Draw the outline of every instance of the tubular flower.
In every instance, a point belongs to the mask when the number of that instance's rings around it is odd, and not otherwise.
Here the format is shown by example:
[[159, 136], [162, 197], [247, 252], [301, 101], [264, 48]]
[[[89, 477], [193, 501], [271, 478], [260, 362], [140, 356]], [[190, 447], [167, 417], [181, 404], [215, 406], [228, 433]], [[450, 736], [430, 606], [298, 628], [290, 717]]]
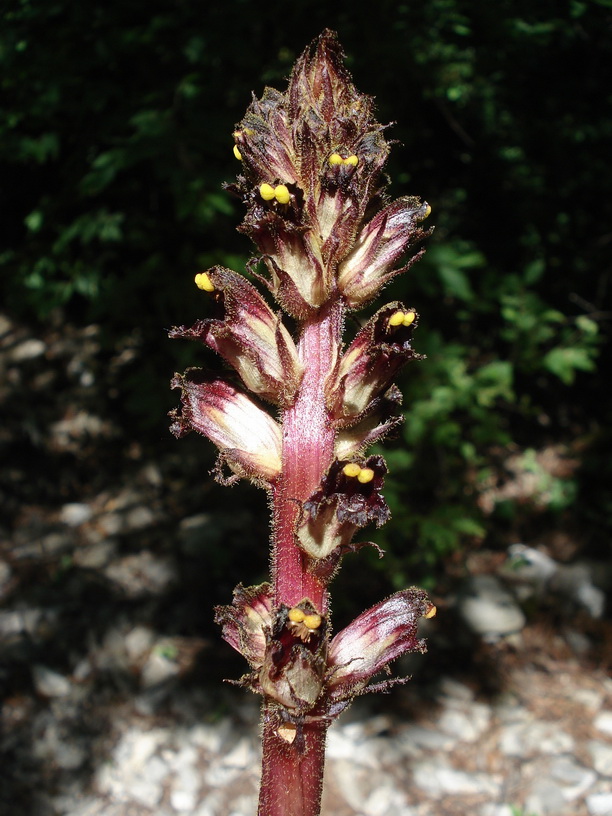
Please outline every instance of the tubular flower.
[[328, 691], [332, 700], [351, 699], [366, 688], [373, 676], [402, 654], [426, 651], [425, 642], [416, 635], [419, 618], [434, 616], [435, 608], [423, 590], [411, 588], [395, 594], [364, 612], [332, 639], [329, 648], [328, 664], [329, 668]]
[[383, 439], [403, 422], [403, 417], [399, 412], [402, 401], [402, 395], [397, 386], [393, 385], [381, 396], [373, 400], [368, 409], [357, 423], [341, 429], [336, 436], [335, 447], [335, 457], [341, 460], [362, 455], [367, 448]]
[[412, 197], [399, 198], [381, 210], [359, 233], [355, 246], [341, 264], [338, 270], [338, 285], [346, 300], [348, 307], [354, 309], [361, 308], [375, 297], [383, 286], [395, 276], [407, 270], [421, 256], [422, 251], [418, 253], [403, 268], [393, 269], [394, 265], [410, 246], [425, 237], [429, 233], [416, 226], [430, 214], [431, 209], [427, 203], [422, 204], [418, 198]]
[[289, 333], [282, 323], [279, 316], [274, 314], [255, 287], [242, 276], [224, 267], [215, 267], [199, 276], [202, 288], [211, 293], [224, 311], [223, 319], [198, 320], [190, 329], [183, 326], [171, 329], [170, 337], [197, 339], [220, 354], [236, 370], [246, 387], [254, 393], [275, 403], [288, 406], [293, 400], [302, 376], [302, 367], [298, 361], [296, 347]]
[[390, 382], [402, 365], [413, 359], [423, 359], [411, 349], [412, 332], [418, 323], [418, 318], [414, 310], [408, 310], [398, 302], [392, 302], [379, 310], [360, 331], [338, 362], [337, 369], [329, 379], [326, 386], [329, 409], [339, 427], [354, 424], [363, 418], [373, 406], [372, 402], [389, 386]]
[[269, 583], [247, 588], [240, 584], [234, 589], [232, 606], [220, 606], [215, 609], [215, 622], [222, 626], [223, 637], [231, 646], [245, 657], [252, 669], [259, 670], [264, 663], [266, 646], [266, 634], [270, 632], [272, 627], [272, 589]]
[[176, 375], [172, 382], [172, 387], [181, 389], [181, 411], [170, 412], [173, 419], [171, 430], [175, 436], [180, 437], [193, 430], [206, 436], [220, 448], [221, 459], [238, 475], [271, 482], [279, 475], [281, 468], [281, 431], [279, 425], [250, 399], [227, 381], [208, 376], [199, 369], [191, 368], [186, 371], [184, 376]]
[[252, 671], [241, 679], [240, 683], [265, 696], [294, 713], [304, 713], [314, 707], [321, 693], [327, 668], [327, 625], [325, 619], [307, 598], [291, 609], [283, 604], [273, 610], [271, 588], [265, 584], [246, 589], [240, 585], [235, 590], [232, 606], [217, 606], [215, 621], [221, 625], [224, 639], [247, 659]]
[[338, 558], [349, 544], [356, 530], [374, 521], [378, 527], [388, 520], [390, 513], [381, 492], [387, 468], [381, 456], [373, 456], [364, 461], [335, 461], [320, 486], [304, 504], [296, 529], [296, 535], [299, 545], [312, 559], [323, 560], [332, 555]]

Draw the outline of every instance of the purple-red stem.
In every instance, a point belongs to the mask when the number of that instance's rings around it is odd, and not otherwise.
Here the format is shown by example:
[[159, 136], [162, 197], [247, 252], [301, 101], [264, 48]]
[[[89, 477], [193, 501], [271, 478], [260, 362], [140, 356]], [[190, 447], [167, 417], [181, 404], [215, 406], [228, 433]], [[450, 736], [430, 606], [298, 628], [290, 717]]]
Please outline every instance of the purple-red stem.
[[[343, 317], [343, 306], [339, 301], [322, 308], [321, 312], [303, 325], [297, 351], [304, 368], [304, 376], [295, 404], [285, 411], [283, 418], [283, 458], [282, 473], [273, 493], [273, 516], [274, 520], [272, 574], [276, 604], [285, 604], [292, 607], [307, 597], [320, 612], [326, 612], [328, 604], [326, 584], [307, 570], [305, 555], [295, 542], [294, 527], [300, 508], [300, 503], [308, 499], [318, 486], [333, 460], [335, 433], [329, 421], [324, 398], [324, 384], [334, 365], [339, 348]], [[323, 776], [326, 723], [304, 723], [293, 743], [288, 743], [277, 735], [272, 706], [265, 704], [263, 714], [263, 762], [258, 816], [319, 816]]]

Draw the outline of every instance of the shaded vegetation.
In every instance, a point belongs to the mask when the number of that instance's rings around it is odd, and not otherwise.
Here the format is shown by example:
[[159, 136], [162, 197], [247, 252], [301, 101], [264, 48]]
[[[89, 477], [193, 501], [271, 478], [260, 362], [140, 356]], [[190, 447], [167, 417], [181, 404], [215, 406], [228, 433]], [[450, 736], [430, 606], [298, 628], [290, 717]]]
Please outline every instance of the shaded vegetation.
[[[424, 259], [386, 291], [419, 311], [418, 349], [429, 359], [410, 366], [402, 381], [407, 423], [387, 455], [392, 473], [388, 493], [396, 521], [378, 539], [390, 551], [379, 567], [397, 585], [433, 577], [442, 555], [485, 540], [493, 546], [563, 528], [592, 552], [608, 547], [612, 504], [606, 489], [610, 447], [607, 387], [611, 223], [609, 146], [612, 128], [608, 74], [612, 3], [607, 0], [530, 3], [520, 0], [490, 3], [443, 0], [414, 4], [385, 1], [372, 5], [257, 3], [238, 0], [223, 4], [126, 0], [84, 5], [61, 0], [13, 0], [4, 7], [0, 38], [0, 144], [1, 192], [0, 299], [19, 319], [44, 323], [60, 315], [77, 324], [99, 323], [108, 358], [129, 341], [139, 348], [137, 363], [124, 369], [110, 399], [132, 436], [152, 446], [166, 433], [164, 412], [175, 402], [166, 385], [171, 374], [197, 358], [189, 344], [169, 343], [163, 329], [203, 316], [206, 301], [195, 294], [192, 274], [217, 262], [242, 271], [252, 249], [234, 230], [242, 214], [221, 186], [236, 173], [231, 134], [253, 91], [259, 95], [265, 84], [281, 86], [297, 53], [326, 25], [338, 30], [359, 87], [376, 95], [381, 121], [397, 121], [391, 134], [398, 139], [389, 168], [394, 195], [417, 194], [431, 202], [436, 230]], [[196, 362], [219, 364], [202, 354]], [[545, 451], [556, 451], [552, 468]]]

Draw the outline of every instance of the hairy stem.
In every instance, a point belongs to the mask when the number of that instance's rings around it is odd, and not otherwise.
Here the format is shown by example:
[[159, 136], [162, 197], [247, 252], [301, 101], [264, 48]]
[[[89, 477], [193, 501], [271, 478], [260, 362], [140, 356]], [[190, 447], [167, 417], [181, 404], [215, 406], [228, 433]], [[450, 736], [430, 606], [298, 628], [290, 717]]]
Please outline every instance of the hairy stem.
[[258, 816], [319, 816], [323, 780], [326, 731], [329, 724], [322, 722], [304, 725], [296, 739], [290, 745], [276, 734], [277, 725], [271, 708], [266, 704], [263, 709], [263, 761]]
[[[304, 323], [298, 347], [299, 356], [304, 368], [304, 377], [295, 403], [283, 415], [283, 460], [282, 473], [273, 495], [274, 530], [272, 572], [276, 604], [296, 605], [305, 598], [309, 598], [320, 612], [327, 611], [328, 599], [326, 584], [307, 570], [305, 556], [294, 539], [294, 526], [300, 510], [300, 502], [307, 500], [317, 487], [333, 460], [335, 432], [330, 422], [324, 399], [324, 384], [337, 358], [343, 319], [342, 303], [337, 302], [322, 309], [319, 315]], [[259, 810], [259, 816], [319, 816], [323, 776], [326, 722], [300, 724], [293, 743], [278, 736], [274, 707], [267, 702], [263, 709], [263, 760]]]
[[330, 423], [324, 400], [324, 385], [337, 357], [342, 325], [343, 311], [341, 303], [337, 302], [321, 309], [321, 313], [304, 324], [298, 347], [298, 353], [305, 370], [303, 380], [295, 403], [283, 415], [283, 452], [282, 473], [273, 496], [274, 532], [272, 573], [276, 604], [284, 603], [291, 607], [308, 597], [321, 612], [326, 612], [327, 604], [325, 584], [306, 571], [303, 553], [294, 540], [294, 525], [300, 510], [300, 502], [307, 500], [320, 483], [333, 459], [335, 432]]

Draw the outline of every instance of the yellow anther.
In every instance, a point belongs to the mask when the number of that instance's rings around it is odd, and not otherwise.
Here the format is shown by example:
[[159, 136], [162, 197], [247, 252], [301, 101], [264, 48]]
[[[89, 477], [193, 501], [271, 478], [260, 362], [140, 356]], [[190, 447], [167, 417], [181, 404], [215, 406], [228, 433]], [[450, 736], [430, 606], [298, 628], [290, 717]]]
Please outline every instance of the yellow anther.
[[361, 472], [361, 468], [359, 464], [355, 463], [349, 463], [343, 467], [343, 471], [344, 475], [351, 478], [358, 477]]
[[340, 154], [336, 153], [332, 153], [329, 158], [328, 161], [330, 165], [338, 165], [343, 164], [344, 160]]
[[274, 188], [270, 184], [264, 183], [259, 186], [259, 191], [261, 198], [267, 201], [274, 199], [276, 194]]
[[316, 613], [311, 613], [313, 614], [306, 615], [303, 620], [304, 625], [309, 629], [314, 630], [318, 629], [321, 625], [322, 619], [320, 615]]
[[343, 163], [348, 165], [357, 166], [359, 162], [359, 160], [358, 156], [353, 154], [343, 160]]
[[430, 205], [427, 202], [426, 204], [426, 208], [422, 217], [424, 219], [428, 217], [431, 213], [432, 209]]
[[287, 204], [290, 200], [291, 197], [288, 188], [283, 184], [279, 184], [274, 190], [274, 195], [277, 201], [282, 204]]
[[237, 145], [233, 145], [233, 153], [237, 160], [242, 160], [242, 155]]
[[375, 475], [374, 471], [370, 468], [362, 468], [359, 473], [357, 477], [358, 481], [363, 484], [366, 484], [373, 480]]
[[254, 134], [256, 132], [252, 129], [250, 128], [246, 128], [243, 130], [243, 134], [246, 136], [250, 136]]
[[289, 610], [288, 615], [289, 620], [295, 623], [299, 623], [303, 622], [307, 615], [300, 608], [294, 607]]
[[425, 613], [424, 617], [427, 619], [431, 619], [431, 618], [435, 617], [436, 613], [437, 613], [437, 609], [435, 605], [431, 604], [428, 609]]
[[402, 324], [407, 327], [411, 325], [414, 321], [416, 317], [416, 313], [412, 311], [410, 312], [406, 312], [403, 319]]
[[398, 310], [392, 314], [388, 320], [388, 327], [396, 327], [404, 324], [405, 314], [402, 310]]
[[215, 288], [213, 283], [207, 273], [200, 273], [195, 276], [195, 282], [197, 287], [202, 290], [209, 292], [213, 292]]

